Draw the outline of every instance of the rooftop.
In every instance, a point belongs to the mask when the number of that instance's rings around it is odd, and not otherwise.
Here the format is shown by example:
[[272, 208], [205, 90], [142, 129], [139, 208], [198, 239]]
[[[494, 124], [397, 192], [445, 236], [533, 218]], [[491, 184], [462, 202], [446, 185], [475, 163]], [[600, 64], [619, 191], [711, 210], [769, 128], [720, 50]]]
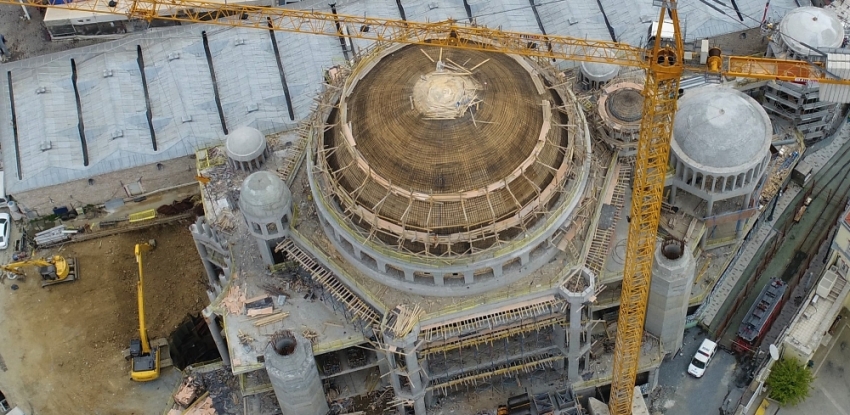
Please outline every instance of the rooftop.
[[845, 35], [843, 26], [836, 13], [831, 10], [815, 7], [801, 7], [788, 12], [780, 23], [779, 30], [782, 41], [798, 54], [806, 56], [817, 53], [809, 48], [819, 49], [824, 48], [837, 48], [841, 46]]
[[[0, 107], [0, 145], [3, 149], [7, 191], [12, 194], [189, 155], [198, 149], [220, 143], [224, 135], [223, 123], [230, 129], [248, 125], [268, 134], [292, 129], [310, 113], [326, 70], [352, 56], [335, 37], [282, 32], [274, 33], [290, 97], [287, 101], [268, 31], [203, 25], [187, 25], [134, 34], [118, 40], [1, 65], [11, 73], [11, 82], [0, 82], [0, 96], [14, 92], [14, 107], [17, 118], [17, 146], [11, 123], [10, 106]], [[616, 40], [639, 45], [657, 12], [649, 2], [631, 2], [628, 6], [609, 0], [593, 3], [544, 2], [534, 8], [519, 0], [497, 0], [485, 2], [470, 2], [470, 13], [478, 24], [525, 32], [569, 35], [589, 39], [612, 39], [612, 32]], [[428, 2], [401, 2], [401, 8], [391, 0], [354, 0], [338, 3], [339, 13], [397, 18], [435, 21], [451, 17], [465, 22], [469, 17], [461, 0], [440, 0]], [[683, 3], [679, 9], [688, 41], [758, 26], [759, 20], [737, 18], [729, 7], [699, 2]], [[773, 0], [767, 17], [776, 20], [795, 7], [794, 0]], [[736, 3], [744, 16], [760, 16], [764, 9], [764, 1], [742, 0]], [[141, 51], [150, 103], [151, 122], [145, 120], [145, 105], [137, 45]], [[76, 107], [70, 59], [74, 58], [80, 101], [79, 115], [67, 110]], [[329, 11], [327, 1], [303, 1], [294, 6]], [[213, 83], [208, 75], [213, 67], [224, 119], [217, 113]], [[211, 61], [206, 60], [202, 32], [207, 33]], [[83, 140], [77, 128], [82, 118], [87, 158], [83, 154]], [[352, 41], [356, 52], [372, 43], [363, 41]]]

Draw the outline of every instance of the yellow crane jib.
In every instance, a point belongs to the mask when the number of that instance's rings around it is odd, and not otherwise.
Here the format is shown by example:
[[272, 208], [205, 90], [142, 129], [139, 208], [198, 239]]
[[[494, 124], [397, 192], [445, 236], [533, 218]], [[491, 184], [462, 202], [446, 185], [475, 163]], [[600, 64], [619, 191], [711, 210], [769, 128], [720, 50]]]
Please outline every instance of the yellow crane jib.
[[131, 370], [130, 375], [132, 380], [142, 382], [151, 381], [158, 378], [161, 370], [160, 361], [160, 352], [158, 347], [152, 347], [148, 338], [145, 321], [143, 283], [143, 268], [142, 253], [152, 250], [153, 245], [148, 243], [135, 244], [135, 256], [139, 271], [139, 277], [137, 283], [137, 299], [139, 318], [139, 339], [131, 340], [130, 344]]
[[23, 268], [32, 266], [37, 268], [42, 279], [41, 286], [44, 287], [60, 283], [74, 281], [79, 278], [78, 266], [75, 258], [67, 259], [58, 255], [46, 258], [37, 258], [0, 265], [0, 270], [19, 276], [25, 275]]

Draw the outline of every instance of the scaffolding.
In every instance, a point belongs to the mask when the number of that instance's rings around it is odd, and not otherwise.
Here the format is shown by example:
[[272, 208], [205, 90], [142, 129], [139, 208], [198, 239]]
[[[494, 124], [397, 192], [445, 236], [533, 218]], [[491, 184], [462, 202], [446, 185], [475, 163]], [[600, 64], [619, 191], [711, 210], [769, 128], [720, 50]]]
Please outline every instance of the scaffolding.
[[428, 344], [457, 338], [484, 330], [492, 330], [497, 327], [518, 322], [527, 319], [532, 319], [557, 313], [563, 313], [567, 303], [552, 295], [539, 299], [515, 304], [488, 312], [436, 324], [429, 325], [422, 327], [421, 336]]

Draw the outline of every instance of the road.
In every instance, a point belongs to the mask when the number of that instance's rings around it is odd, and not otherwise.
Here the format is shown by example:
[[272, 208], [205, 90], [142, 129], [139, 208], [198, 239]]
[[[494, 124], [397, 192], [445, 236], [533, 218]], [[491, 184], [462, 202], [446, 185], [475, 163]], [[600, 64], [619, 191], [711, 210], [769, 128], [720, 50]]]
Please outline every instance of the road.
[[734, 374], [736, 366], [735, 357], [723, 350], [719, 350], [710, 363], [703, 378], [697, 379], [686, 374], [690, 360], [707, 334], [697, 329], [688, 329], [685, 333], [682, 351], [671, 360], [661, 365], [659, 377], [660, 394], [654, 401], [652, 405], [654, 409], [666, 415], [697, 415], [718, 414], [721, 407], [729, 392], [734, 386]]
[[[850, 141], [839, 149], [826, 166], [815, 175], [808, 186], [814, 186], [813, 201], [800, 221], [789, 228], [786, 235], [775, 235], [779, 240], [778, 250], [760, 275], [754, 275], [759, 262], [767, 253], [770, 242], [765, 243], [745, 270], [734, 291], [730, 293], [718, 316], [728, 313], [731, 305], [737, 298], [750, 278], [758, 278], [750, 293], [732, 317], [720, 340], [721, 344], [728, 347], [734, 338], [741, 321], [763, 287], [771, 277], [778, 277], [787, 282], [793, 279], [800, 267], [805, 265], [806, 260], [817, 252], [820, 242], [834, 225], [833, 218], [843, 210], [850, 192], [850, 180], [844, 180], [850, 172]], [[788, 208], [774, 224], [775, 229], [780, 230], [793, 219], [795, 212], [793, 208]], [[790, 206], [795, 206], [804, 198], [805, 190], [794, 199]], [[711, 331], [716, 329], [722, 318], [715, 318], [711, 325]]]

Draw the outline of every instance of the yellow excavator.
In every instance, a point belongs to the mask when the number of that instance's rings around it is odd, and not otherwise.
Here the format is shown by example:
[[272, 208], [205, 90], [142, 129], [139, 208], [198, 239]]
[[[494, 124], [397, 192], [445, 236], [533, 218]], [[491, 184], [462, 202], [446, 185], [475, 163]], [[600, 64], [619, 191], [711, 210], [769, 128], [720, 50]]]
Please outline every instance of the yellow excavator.
[[38, 271], [42, 278], [41, 286], [44, 287], [51, 285], [77, 280], [79, 277], [79, 268], [75, 258], [67, 259], [58, 255], [47, 258], [36, 258], [0, 265], [0, 270], [9, 273], [9, 278], [14, 279], [25, 274], [22, 268], [30, 266], [38, 267]]
[[133, 381], [144, 382], [155, 380], [159, 377], [161, 368], [160, 363], [160, 347], [155, 346], [151, 348], [146, 329], [145, 320], [143, 286], [143, 270], [142, 253], [152, 250], [155, 245], [154, 240], [147, 243], [135, 244], [135, 257], [138, 264], [139, 272], [139, 278], [137, 284], [137, 298], [139, 318], [139, 332], [140, 338], [131, 340], [129, 352], [132, 359], [130, 376]]

